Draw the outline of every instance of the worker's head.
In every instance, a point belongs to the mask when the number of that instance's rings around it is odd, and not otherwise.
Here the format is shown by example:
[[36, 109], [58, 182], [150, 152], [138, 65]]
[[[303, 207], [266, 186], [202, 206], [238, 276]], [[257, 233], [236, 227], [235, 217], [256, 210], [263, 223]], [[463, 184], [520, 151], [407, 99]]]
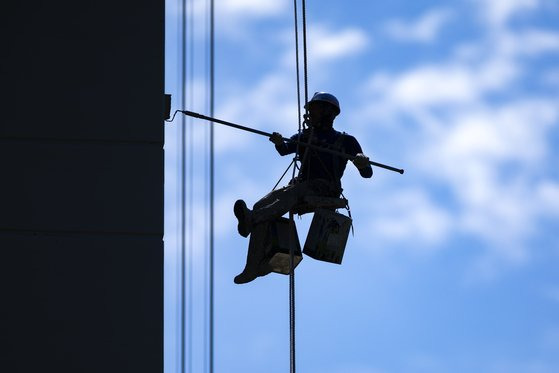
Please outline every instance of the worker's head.
[[338, 100], [334, 95], [324, 92], [316, 92], [311, 99], [305, 106], [309, 113], [308, 123], [312, 126], [318, 128], [325, 128], [332, 127], [334, 119], [340, 112], [340, 106]]

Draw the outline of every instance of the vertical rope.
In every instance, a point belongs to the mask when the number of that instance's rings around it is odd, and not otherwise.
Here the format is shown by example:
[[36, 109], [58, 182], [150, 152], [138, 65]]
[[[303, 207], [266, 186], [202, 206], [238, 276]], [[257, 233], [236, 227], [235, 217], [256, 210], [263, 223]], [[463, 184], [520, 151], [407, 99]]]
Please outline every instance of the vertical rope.
[[[307, 24], [306, 17], [306, 1], [302, 0], [302, 17], [303, 39], [303, 48], [304, 70], [304, 76], [305, 98], [305, 104], [309, 103], [308, 102], [308, 73], [307, 50], [307, 33], [306, 22]], [[307, 115], [309, 110], [306, 110]]]
[[[289, 294], [290, 316], [290, 372], [295, 373], [296, 369], [296, 364], [295, 305], [295, 258], [294, 254], [295, 248], [295, 242], [290, 230], [290, 261]], [[298, 138], [299, 142], [302, 133], [300, 81], [299, 52], [298, 18], [297, 5], [297, 0], [294, 0], [295, 45], [296, 53], [296, 71], [297, 89], [298, 111]], [[304, 84], [305, 112], [306, 116], [308, 113], [307, 107], [308, 99], [308, 74], [307, 51], [306, 20], [306, 1], [302, 0], [302, 11], [303, 42]], [[300, 179], [295, 177], [300, 150], [298, 144], [297, 149], [295, 154], [292, 180], [297, 183]], [[290, 224], [294, 224], [294, 214], [290, 211], [289, 216]], [[308, 141], [311, 142], [313, 133], [312, 128]], [[306, 150], [304, 158], [309, 154]], [[302, 168], [302, 166], [299, 170], [299, 174]], [[304, 165], [305, 158], [302, 162]]]
[[[187, 356], [188, 366], [188, 372], [194, 372], [194, 337], [194, 316], [195, 318], [194, 310], [195, 306], [194, 295], [194, 280], [195, 276], [194, 269], [194, 260], [195, 256], [194, 251], [195, 232], [194, 225], [194, 194], [195, 160], [194, 126], [193, 119], [189, 118], [188, 127], [188, 174], [188, 213], [187, 217], [188, 221], [188, 254], [187, 271], [188, 293], [188, 313], [187, 318], [188, 352]], [[187, 12], [188, 20], [188, 44], [190, 53], [188, 57], [188, 73], [187, 78], [188, 98], [188, 107], [194, 107], [194, 88], [195, 64], [195, 49], [194, 44], [195, 30], [194, 7], [193, 0], [187, 0], [188, 8]]]
[[[204, 310], [203, 335], [203, 372], [213, 372], [214, 324], [214, 226], [215, 219], [214, 214], [214, 129], [214, 123], [210, 121], [209, 125], [204, 127], [204, 155], [208, 155], [204, 159], [204, 177], [207, 183], [204, 188], [204, 201], [207, 207], [204, 211], [204, 271], [203, 275], [204, 295], [203, 306]], [[206, 95], [205, 110], [209, 113], [210, 117], [214, 117], [214, 0], [206, 0], [206, 5], [204, 22], [206, 39], [204, 60], [206, 89], [205, 90]]]
[[[308, 66], [307, 49], [306, 12], [306, 1], [302, 0], [302, 22], [303, 54], [304, 86], [305, 108], [305, 116], [309, 115], [308, 114], [308, 109], [307, 105], [308, 101]], [[299, 175], [303, 167], [308, 158], [310, 160], [308, 156], [310, 149], [306, 149], [305, 154], [301, 163], [301, 167], [299, 170]], [[307, 141], [307, 142], [311, 143], [313, 138], [314, 130], [312, 127]]]
[[[295, 302], [295, 257], [294, 253], [295, 249], [295, 237], [292, 237], [292, 226], [289, 230], [290, 256], [289, 292], [290, 326], [290, 373], [296, 373], [296, 353]], [[298, 138], [299, 142], [302, 132], [301, 99], [299, 53], [299, 42], [297, 0], [294, 0], [294, 11], [296, 66], [297, 97], [298, 119]], [[304, 70], [305, 80], [305, 105], [308, 101], [307, 63], [306, 44], [306, 20], [305, 1], [303, 0], [302, 5], [303, 27]], [[293, 169], [292, 180], [297, 183], [299, 179], [295, 177], [297, 168], [297, 161], [300, 157], [300, 148], [298, 143], [293, 162]], [[290, 211], [289, 215], [290, 225], [295, 225], [293, 212]]]
[[292, 234], [293, 230], [291, 225], [294, 224], [294, 219], [293, 212], [290, 211], [289, 215], [290, 225], [289, 233], [290, 253], [290, 267], [289, 288], [290, 322], [290, 372], [295, 373], [296, 369], [295, 340], [295, 275], [294, 271], [295, 269], [294, 262], [295, 240]]
[[[295, 328], [294, 291], [294, 284], [295, 280], [294, 275], [294, 244], [291, 232], [292, 232], [291, 225], [294, 221], [292, 212], [290, 211], [289, 216], [290, 226], [288, 230], [289, 238], [289, 261], [290, 265], [289, 280], [289, 311], [290, 333], [290, 373], [295, 373]], [[296, 79], [297, 89], [298, 127], [298, 140], [300, 140], [301, 132], [301, 110], [300, 108], [301, 98], [300, 92], [299, 55], [298, 43], [299, 45], [298, 27], [297, 0], [294, 0], [294, 17], [295, 37]], [[295, 175], [296, 163], [299, 151], [299, 144], [292, 163], [293, 167], [292, 180], [294, 180]]]
[[[209, 298], [210, 307], [209, 333], [210, 338], [209, 345], [209, 372], [213, 373], [214, 369], [214, 223], [215, 219], [214, 210], [215, 172], [214, 131], [214, 125], [212, 122], [210, 125], [210, 260], [209, 277], [210, 281]], [[210, 116], [214, 118], [215, 94], [215, 9], [214, 0], [210, 0], [210, 83]]]
[[[298, 44], [299, 46], [298, 23], [297, 0], [294, 0], [294, 16], [295, 38], [295, 43], [296, 49], [295, 47], [296, 70], [296, 75], [297, 95], [298, 121], [299, 133], [301, 129], [301, 103], [300, 84], [300, 80], [299, 51]], [[296, 154], [298, 156], [298, 150]], [[299, 135], [300, 137], [300, 132]]]
[[[186, 179], [186, 118], [182, 118], [181, 155], [181, 226], [182, 230], [181, 239], [181, 326], [181, 335], [180, 368], [182, 373], [186, 373], [186, 361], [185, 357], [186, 341], [186, 327], [185, 323], [186, 319], [186, 243], [186, 191], [185, 187]], [[181, 58], [181, 93], [182, 91], [181, 103], [182, 107], [186, 107], [186, 16], [186, 0], [182, 0], [182, 4], [181, 35], [182, 39]]]

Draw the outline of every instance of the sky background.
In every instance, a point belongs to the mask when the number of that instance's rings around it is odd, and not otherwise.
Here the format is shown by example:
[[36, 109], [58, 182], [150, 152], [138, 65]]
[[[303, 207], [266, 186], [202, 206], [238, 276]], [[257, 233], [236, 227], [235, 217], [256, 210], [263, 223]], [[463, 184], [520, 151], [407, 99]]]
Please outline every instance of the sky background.
[[[377, 168], [372, 179], [363, 179], [350, 163], [343, 178], [344, 194], [349, 198], [356, 234], [349, 239], [342, 266], [305, 258], [296, 270], [297, 366], [300, 372], [342, 373], [417, 372], [559, 372], [559, 56], [559, 0], [352, 1], [310, 0], [307, 4], [309, 94], [324, 90], [336, 94], [342, 107], [334, 128], [355, 135], [370, 159], [405, 169], [404, 175]], [[232, 206], [239, 197], [251, 205], [270, 191], [292, 159], [279, 156], [267, 138], [217, 125], [215, 129], [215, 372], [284, 372], [289, 370], [289, 333], [288, 276], [273, 274], [239, 287], [232, 280], [244, 267], [248, 240], [238, 235]], [[215, 117], [289, 136], [297, 131], [297, 101], [292, 1], [281, 0], [216, 0], [216, 54]], [[177, 124], [166, 132], [166, 372], [177, 372], [177, 332], [179, 264], [177, 222], [179, 154]], [[203, 231], [208, 216], [206, 187], [207, 165], [207, 125], [192, 120], [188, 125], [191, 162], [188, 226], [191, 232]], [[174, 1], [167, 1], [167, 92], [174, 95], [174, 109], [181, 108], [177, 92], [177, 7]], [[193, 67], [186, 107], [208, 114], [204, 99], [207, 71]], [[202, 272], [207, 236], [190, 233], [189, 259], [195, 270]], [[193, 43], [203, 52], [207, 41], [201, 20], [207, 10], [205, 1], [193, 1], [188, 10], [198, 19], [200, 31], [193, 30]], [[297, 220], [299, 239], [304, 242], [311, 217]], [[189, 274], [193, 298], [208, 288]], [[193, 326], [201, 336], [205, 326]], [[193, 335], [191, 345], [200, 345]]]

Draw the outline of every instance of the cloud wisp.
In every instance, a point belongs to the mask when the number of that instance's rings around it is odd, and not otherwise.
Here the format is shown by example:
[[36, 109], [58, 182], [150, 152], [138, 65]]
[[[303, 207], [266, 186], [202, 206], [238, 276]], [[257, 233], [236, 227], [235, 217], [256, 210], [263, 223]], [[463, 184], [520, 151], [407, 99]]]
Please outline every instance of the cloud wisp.
[[477, 7], [480, 16], [490, 27], [497, 28], [501, 28], [506, 27], [508, 22], [514, 17], [524, 12], [536, 10], [540, 4], [540, 0], [472, 0]]
[[[354, 27], [336, 28], [321, 24], [312, 24], [308, 26], [307, 38], [309, 65], [318, 66], [331, 62], [358, 55], [366, 50], [371, 44], [370, 36], [365, 31], [360, 28]], [[294, 42], [292, 30], [285, 30], [283, 39], [285, 44], [286, 52], [283, 54], [282, 63], [286, 68], [293, 69], [295, 65], [295, 52], [293, 44]]]
[[430, 43], [436, 40], [443, 28], [453, 17], [453, 13], [448, 9], [434, 9], [422, 15], [418, 19], [411, 21], [406, 21], [398, 19], [394, 19], [387, 22], [385, 26], [385, 30], [388, 35], [396, 40], [413, 42]]
[[309, 55], [317, 62], [332, 60], [347, 57], [358, 53], [364, 50], [368, 44], [368, 38], [366, 34], [363, 30], [357, 28], [351, 27], [338, 30], [333, 30], [321, 25], [314, 25], [309, 28]]
[[[559, 182], [546, 172], [552, 150], [549, 135], [559, 124], [559, 110], [557, 98], [544, 91], [525, 90], [525, 82], [551, 74], [531, 68], [531, 61], [558, 52], [559, 32], [529, 28], [515, 29], [506, 22], [522, 11], [536, 9], [538, 1], [475, 1], [489, 10], [484, 19], [492, 25], [480, 41], [454, 46], [451, 54], [442, 60], [391, 73], [383, 72], [374, 73], [363, 89], [372, 100], [363, 104], [360, 117], [368, 116], [371, 121], [391, 121], [406, 129], [399, 133], [410, 138], [405, 160], [420, 176], [415, 182], [416, 194], [410, 194], [408, 190], [396, 191], [407, 197], [406, 209], [396, 210], [387, 218], [373, 217], [371, 225], [382, 228], [376, 233], [387, 238], [412, 236], [426, 245], [436, 245], [456, 233], [474, 238], [486, 249], [487, 257], [480, 260], [479, 270], [493, 273], [499, 262], [523, 263], [530, 259], [529, 241], [540, 233], [539, 222], [559, 214], [557, 190]], [[419, 191], [434, 183], [450, 191], [449, 196], [431, 199]], [[397, 27], [392, 23], [392, 36], [406, 27], [403, 23]], [[424, 219], [434, 224], [416, 223]]]

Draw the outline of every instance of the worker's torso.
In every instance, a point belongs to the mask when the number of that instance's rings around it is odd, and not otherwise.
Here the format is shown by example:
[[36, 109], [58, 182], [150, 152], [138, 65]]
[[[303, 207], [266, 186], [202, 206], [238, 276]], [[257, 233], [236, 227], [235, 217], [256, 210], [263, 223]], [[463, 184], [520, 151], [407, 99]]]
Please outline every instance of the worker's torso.
[[[301, 147], [300, 156], [302, 163], [300, 177], [304, 180], [322, 179], [327, 180], [339, 185], [347, 164], [347, 159], [332, 154], [309, 148]], [[330, 128], [326, 130], [314, 130], [312, 136], [310, 143], [314, 145], [340, 152], [345, 152], [346, 139], [347, 135]], [[305, 130], [301, 136], [301, 142], [309, 142], [310, 130]]]

